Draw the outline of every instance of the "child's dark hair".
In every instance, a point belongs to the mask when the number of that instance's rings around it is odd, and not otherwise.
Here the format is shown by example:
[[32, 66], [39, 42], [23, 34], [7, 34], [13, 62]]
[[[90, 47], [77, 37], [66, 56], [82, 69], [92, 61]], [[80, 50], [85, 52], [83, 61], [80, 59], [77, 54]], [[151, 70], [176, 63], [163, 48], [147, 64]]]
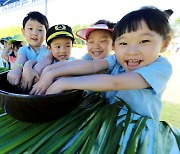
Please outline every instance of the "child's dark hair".
[[[107, 25], [109, 29], [113, 29], [116, 23], [108, 21], [109, 20], [102, 19], [100, 20], [99, 20], [95, 23], [92, 25], [103, 24]], [[112, 37], [112, 32], [108, 31], [110, 32], [111, 39]]]
[[[13, 51], [14, 51], [15, 48], [20, 49], [18, 48], [22, 47], [22, 42], [20, 41], [14, 41], [16, 42], [12, 43], [12, 47]], [[13, 52], [9, 55], [15, 57], [16, 57], [14, 53], [14, 52]]]
[[141, 9], [134, 11], [131, 12], [126, 15], [119, 21], [117, 23], [114, 28], [113, 35], [113, 42], [120, 36], [127, 32], [130, 33], [128, 32], [136, 31], [141, 28], [141, 21], [144, 20], [150, 30], [155, 32], [159, 34], [163, 37], [164, 40], [166, 40], [171, 30], [170, 25], [168, 21], [168, 18], [164, 12], [154, 7], [142, 7]]
[[113, 29], [116, 23], [108, 21], [109, 20], [101, 19], [103, 20], [99, 20], [95, 23], [92, 25], [102, 24], [106, 24], [108, 27], [109, 28]]
[[165, 10], [163, 12], [165, 13], [168, 18], [172, 15], [174, 11], [170, 9]]
[[40, 23], [45, 26], [46, 30], [46, 32], [49, 28], [49, 24], [47, 19], [46, 16], [37, 11], [32, 11], [34, 12], [29, 12], [26, 16], [23, 21], [23, 29], [24, 29], [26, 24], [29, 19], [38, 21]]

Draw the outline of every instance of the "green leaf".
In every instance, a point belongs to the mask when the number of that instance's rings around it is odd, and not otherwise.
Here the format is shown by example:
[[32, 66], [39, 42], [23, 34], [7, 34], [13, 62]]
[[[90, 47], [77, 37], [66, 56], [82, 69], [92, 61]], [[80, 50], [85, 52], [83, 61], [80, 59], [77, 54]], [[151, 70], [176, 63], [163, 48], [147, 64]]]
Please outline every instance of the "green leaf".
[[41, 124], [41, 125], [36, 126], [38, 125], [36, 125], [32, 127], [27, 130], [25, 130], [22, 132], [20, 132], [22, 133], [17, 135], [19, 136], [15, 136], [11, 139], [4, 141], [6, 142], [0, 143], [1, 151], [3, 153], [5, 153], [11, 150], [24, 142], [30, 139], [34, 136], [38, 134], [45, 128], [45, 125]]
[[122, 134], [123, 130], [123, 127], [120, 125], [116, 126], [116, 121], [114, 121], [112, 131], [111, 129], [110, 136], [106, 145], [104, 149], [103, 154], [112, 154], [117, 153], [117, 152], [119, 145], [120, 138]]
[[87, 138], [89, 135], [93, 130], [96, 125], [101, 121], [101, 117], [104, 111], [104, 107], [105, 109], [104, 105], [97, 114], [85, 128], [83, 129], [81, 134], [80, 135], [73, 143], [64, 153], [65, 154], [71, 154], [76, 152], [82, 145], [87, 139]]
[[100, 128], [100, 123], [98, 123], [95, 127], [94, 129], [88, 137], [84, 145], [79, 153], [82, 154], [86, 154], [90, 153], [90, 152], [92, 148], [98, 133]]
[[96, 140], [91, 152], [92, 153], [103, 153], [104, 148], [110, 135], [110, 131], [111, 132], [113, 127], [113, 123], [115, 119], [115, 117], [117, 117], [119, 110], [116, 103], [115, 103], [112, 105], [107, 104], [106, 107], [106, 115], [103, 120], [104, 121], [99, 133]]
[[127, 144], [128, 146], [126, 148], [127, 154], [132, 154], [136, 153], [137, 149], [137, 145], [139, 137], [139, 135], [143, 132], [141, 131], [145, 128], [146, 122], [148, 118], [146, 117], [141, 117], [137, 120], [137, 124], [136, 122], [134, 129], [133, 127], [133, 132], [132, 130], [131, 135]]

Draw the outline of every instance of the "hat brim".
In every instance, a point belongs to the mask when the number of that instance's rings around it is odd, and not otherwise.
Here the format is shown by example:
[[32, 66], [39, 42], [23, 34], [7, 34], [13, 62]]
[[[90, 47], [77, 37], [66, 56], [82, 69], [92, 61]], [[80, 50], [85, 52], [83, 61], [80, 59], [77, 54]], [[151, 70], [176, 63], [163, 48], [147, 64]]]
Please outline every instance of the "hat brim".
[[113, 32], [113, 29], [101, 28], [100, 27], [98, 28], [99, 27], [94, 28], [92, 27], [88, 27], [90, 28], [82, 29], [76, 32], [76, 35], [82, 39], [85, 40], [87, 40], [88, 35], [93, 31], [98, 30], [105, 30], [106, 31]]
[[9, 39], [8, 44], [12, 44], [16, 42], [21, 42], [25, 40], [10, 40]]
[[[24, 41], [25, 43], [25, 39], [23, 37], [19, 36], [19, 38], [14, 38], [9, 40], [8, 43], [8, 44], [12, 44], [16, 42], [23, 42]], [[15, 37], [17, 37], [16, 35]]]
[[47, 44], [50, 45], [50, 43], [51, 43], [53, 39], [58, 38], [70, 38], [73, 42], [74, 40], [74, 38], [65, 34], [59, 34], [61, 35], [57, 35], [47, 41]]

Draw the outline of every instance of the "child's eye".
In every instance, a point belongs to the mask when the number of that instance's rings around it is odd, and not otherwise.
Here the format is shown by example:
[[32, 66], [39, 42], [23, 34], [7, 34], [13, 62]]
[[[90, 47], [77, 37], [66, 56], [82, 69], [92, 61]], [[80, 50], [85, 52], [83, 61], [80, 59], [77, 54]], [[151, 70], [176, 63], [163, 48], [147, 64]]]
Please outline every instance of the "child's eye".
[[143, 40], [139, 43], [142, 44], [150, 42], [149, 40]]
[[39, 31], [42, 31], [42, 29], [39, 29]]
[[68, 48], [72, 46], [70, 45], [66, 45], [67, 48], [68, 46]]
[[106, 40], [101, 40], [101, 42], [106, 42]]
[[32, 30], [31, 26], [30, 28], [27, 29]]
[[123, 46], [128, 44], [124, 42], [121, 42], [118, 44]]
[[57, 45], [53, 47], [57, 48], [61, 48], [60, 47], [59, 45]]

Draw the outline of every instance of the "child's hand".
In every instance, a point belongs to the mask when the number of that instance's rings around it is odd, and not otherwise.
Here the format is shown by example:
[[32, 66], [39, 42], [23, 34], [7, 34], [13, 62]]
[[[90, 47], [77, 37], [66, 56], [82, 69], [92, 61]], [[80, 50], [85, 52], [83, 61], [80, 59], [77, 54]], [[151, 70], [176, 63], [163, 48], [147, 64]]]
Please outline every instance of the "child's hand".
[[[59, 79], [54, 82], [54, 83], [50, 85], [48, 89], [46, 91], [46, 95], [52, 94], [56, 94], [64, 91], [63, 86], [63, 84], [59, 82], [61, 82], [61, 81], [60, 77]], [[58, 86], [59, 85], [61, 86]]]
[[10, 84], [14, 85], [18, 85], [19, 84], [22, 72], [22, 68], [18, 67], [19, 68], [16, 68], [8, 72], [7, 76], [7, 80], [8, 80]]
[[39, 81], [34, 85], [32, 91], [31, 89], [30, 94], [38, 95], [42, 95], [45, 94], [45, 93], [47, 89], [53, 82], [53, 78], [52, 78], [48, 75], [44, 76], [43, 78], [41, 77]]
[[55, 94], [60, 93], [64, 91], [71, 90], [73, 89], [74, 82], [72, 77], [59, 77], [54, 83], [50, 85], [48, 89], [46, 91], [46, 95], [53, 94]]
[[21, 83], [21, 88], [26, 89], [31, 89], [32, 88], [32, 84], [33, 84], [35, 77], [37, 81], [38, 78], [39, 80], [39, 75], [36, 71], [31, 68], [33, 67], [30, 67], [24, 66], [22, 74]]

